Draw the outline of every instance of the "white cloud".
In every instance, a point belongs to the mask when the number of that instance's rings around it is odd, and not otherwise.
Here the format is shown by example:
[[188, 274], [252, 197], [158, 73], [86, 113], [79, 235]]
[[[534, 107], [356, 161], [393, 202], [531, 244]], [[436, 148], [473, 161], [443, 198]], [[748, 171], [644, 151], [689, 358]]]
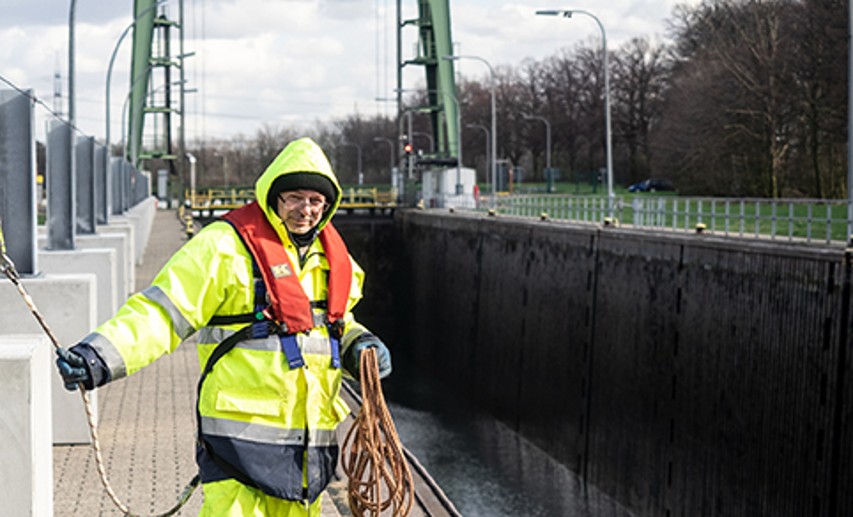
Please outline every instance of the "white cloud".
[[[375, 97], [391, 97], [396, 83], [395, 0], [185, 0], [185, 50], [196, 54], [187, 60], [188, 87], [199, 89], [188, 97], [188, 133], [192, 136], [223, 137], [236, 132], [251, 134], [262, 124], [311, 123], [360, 111], [364, 115], [394, 111]], [[536, 9], [578, 8], [594, 12], [606, 27], [609, 47], [614, 48], [633, 37], [663, 35], [665, 18], [669, 17], [675, 0], [610, 1], [522, 0], [450, 0], [452, 32], [458, 53], [481, 56], [494, 66], [519, 64], [525, 58], [542, 59], [580, 41], [596, 40], [600, 33], [592, 19], [577, 16], [570, 19], [535, 16]], [[0, 74], [20, 87], [33, 89], [47, 104], [52, 104], [54, 72], [59, 65], [66, 91], [68, 30], [67, 8], [45, 0], [0, 0]], [[119, 35], [132, 20], [132, 1], [90, 0], [77, 3], [76, 81], [78, 124], [85, 132], [102, 138], [104, 129], [106, 67]], [[118, 55], [113, 73], [111, 104], [111, 134], [121, 134], [121, 110], [128, 87], [131, 37], [127, 37]], [[413, 58], [417, 28], [404, 28], [403, 58]], [[466, 76], [481, 77], [487, 74], [481, 63], [459, 62], [456, 68]], [[424, 84], [421, 69], [409, 66], [404, 75], [406, 88]], [[417, 17], [417, 1], [403, 0], [403, 19]], [[177, 5], [166, 3], [170, 17], [178, 17]]]

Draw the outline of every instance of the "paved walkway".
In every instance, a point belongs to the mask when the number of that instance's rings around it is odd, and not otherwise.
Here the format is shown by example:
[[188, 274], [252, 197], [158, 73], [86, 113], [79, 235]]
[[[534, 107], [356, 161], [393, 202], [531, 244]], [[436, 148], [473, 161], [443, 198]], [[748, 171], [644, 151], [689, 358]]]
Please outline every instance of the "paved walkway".
[[[109, 480], [118, 498], [136, 515], [158, 514], [170, 509], [183, 489], [197, 471], [194, 461], [195, 391], [199, 371], [195, 348], [191, 343], [186, 343], [169, 356], [164, 357], [136, 374], [99, 389], [100, 421], [98, 430], [102, 452]], [[91, 446], [54, 446], [54, 512], [57, 517], [119, 516], [123, 514], [113, 505], [100, 482]], [[157, 210], [143, 262], [136, 270], [137, 290], [146, 287], [169, 257], [186, 241], [182, 226], [174, 211]], [[343, 502], [345, 491], [341, 480], [331, 486], [323, 501], [323, 517], [350, 515]], [[184, 508], [176, 515], [190, 516], [198, 514], [203, 498], [199, 487]]]

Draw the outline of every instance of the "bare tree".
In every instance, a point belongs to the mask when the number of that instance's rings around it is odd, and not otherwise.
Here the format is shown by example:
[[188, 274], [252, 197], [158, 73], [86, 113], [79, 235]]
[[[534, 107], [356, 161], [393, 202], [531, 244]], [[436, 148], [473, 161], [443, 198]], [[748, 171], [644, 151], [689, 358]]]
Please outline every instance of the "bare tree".
[[614, 54], [613, 81], [614, 119], [615, 131], [627, 155], [616, 163], [624, 164], [619, 169], [627, 169], [627, 183], [634, 183], [653, 174], [650, 168], [651, 154], [649, 138], [650, 127], [659, 121], [662, 96], [668, 71], [664, 56], [664, 48], [660, 45], [652, 45], [647, 38], [634, 38]]

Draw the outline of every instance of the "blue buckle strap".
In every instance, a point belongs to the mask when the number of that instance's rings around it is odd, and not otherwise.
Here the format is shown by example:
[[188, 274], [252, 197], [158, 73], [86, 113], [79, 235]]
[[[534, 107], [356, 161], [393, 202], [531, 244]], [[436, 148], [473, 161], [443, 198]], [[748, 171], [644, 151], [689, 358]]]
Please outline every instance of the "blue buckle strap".
[[292, 334], [280, 335], [280, 339], [282, 350], [285, 355], [289, 368], [292, 369], [303, 367], [305, 363], [298, 346], [296, 338], [296, 335]]
[[255, 339], [263, 339], [269, 336], [270, 330], [270, 323], [262, 312], [259, 311], [255, 313], [255, 320], [250, 327], [250, 338]]
[[340, 347], [340, 341], [337, 337], [330, 335], [330, 344], [331, 364], [332, 368], [338, 369], [341, 368]]
[[266, 302], [267, 292], [266, 285], [255, 261], [253, 259], [254, 289], [254, 316], [255, 320], [252, 324], [250, 334], [252, 339], [262, 339], [269, 336], [269, 325], [263, 312], [266, 307]]
[[337, 369], [341, 368], [340, 344], [344, 331], [344, 322], [340, 319], [332, 323], [327, 323], [327, 327], [330, 343], [331, 367]]

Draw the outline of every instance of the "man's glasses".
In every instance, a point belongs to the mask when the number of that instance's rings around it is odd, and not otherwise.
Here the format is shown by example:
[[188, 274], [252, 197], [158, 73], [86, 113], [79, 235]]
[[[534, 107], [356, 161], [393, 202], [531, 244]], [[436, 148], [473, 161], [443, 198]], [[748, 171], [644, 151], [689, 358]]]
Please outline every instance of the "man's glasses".
[[318, 210], [327, 208], [328, 204], [323, 196], [310, 196], [306, 197], [291, 193], [289, 194], [282, 194], [279, 198], [286, 206], [292, 208], [297, 207], [301, 207], [306, 205], [313, 210]]

